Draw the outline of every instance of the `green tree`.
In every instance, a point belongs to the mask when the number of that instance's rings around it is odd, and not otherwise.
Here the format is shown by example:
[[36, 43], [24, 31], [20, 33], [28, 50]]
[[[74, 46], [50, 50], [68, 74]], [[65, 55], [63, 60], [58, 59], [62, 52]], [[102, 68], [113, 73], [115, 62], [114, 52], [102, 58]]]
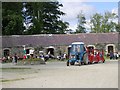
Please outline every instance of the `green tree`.
[[120, 23], [119, 23], [117, 24], [116, 25], [116, 31], [120, 33]]
[[95, 33], [101, 32], [103, 31], [99, 28], [101, 27], [102, 15], [101, 15], [97, 13], [93, 15], [90, 22], [91, 22], [92, 26], [91, 27], [91, 31]]
[[[3, 2], [2, 5], [2, 35], [16, 35], [23, 34], [24, 29], [25, 29], [23, 25], [22, 9], [23, 8], [22, 4], [24, 3], [18, 2]], [[16, 7], [17, 5], [17, 9]]]
[[30, 18], [27, 19], [31, 22], [28, 23], [32, 23], [28, 30], [25, 32], [28, 34], [53, 34], [60, 33], [64, 33], [67, 28], [69, 24], [60, 20], [60, 16], [63, 15], [65, 15], [65, 12], [64, 14], [61, 10], [60, 12], [60, 7], [64, 7], [63, 6], [62, 4], [59, 4], [59, 2], [29, 2], [29, 3], [27, 2], [25, 6], [26, 8], [26, 16]]
[[[60, 7], [63, 7], [63, 5], [56, 1], [57, 2], [24, 2], [26, 3], [18, 2], [3, 2], [2, 5], [2, 14], [3, 18], [2, 21], [2, 34], [5, 35], [14, 35], [31, 34], [60, 34], [58, 33], [63, 34], [67, 30], [69, 23], [65, 22], [63, 22], [60, 18], [61, 15], [66, 15], [60, 9]], [[24, 24], [24, 22], [26, 27], [25, 29]], [[17, 9], [16, 7], [17, 5]]]
[[104, 15], [102, 15], [98, 13], [97, 13], [92, 16], [90, 21], [92, 25], [91, 26], [91, 32], [98, 33], [102, 33], [115, 32], [116, 30], [116, 24], [113, 20], [118, 18], [116, 14], [115, 13], [105, 12]]
[[106, 33], [107, 32], [114, 32], [115, 31], [116, 23], [112, 21], [117, 18], [117, 15], [113, 13], [107, 12], [106, 11], [102, 19], [102, 24], [101, 28], [102, 32]]
[[81, 13], [77, 16], [78, 22], [77, 28], [75, 33], [86, 33], [86, 29], [84, 25], [85, 23], [86, 25], [86, 20], [85, 16], [82, 12], [81, 10]]

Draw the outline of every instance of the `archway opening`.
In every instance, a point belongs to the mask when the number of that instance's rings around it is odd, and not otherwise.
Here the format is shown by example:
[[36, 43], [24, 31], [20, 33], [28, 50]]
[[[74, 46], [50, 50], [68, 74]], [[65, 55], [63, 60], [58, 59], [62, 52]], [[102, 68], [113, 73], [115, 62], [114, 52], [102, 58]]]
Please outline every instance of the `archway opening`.
[[94, 54], [93, 49], [94, 51], [95, 47], [91, 45], [88, 45], [87, 47], [88, 53], [90, 53]]
[[47, 50], [47, 54], [55, 55], [54, 54], [54, 48], [48, 48]]
[[95, 49], [93, 48], [95, 47], [91, 46], [86, 47], [90, 50], [91, 49]]
[[31, 49], [26, 49], [26, 54], [29, 54], [30, 50]]
[[108, 53], [113, 52], [114, 52], [113, 47], [114, 46], [108, 46]]
[[10, 50], [9, 49], [5, 49], [4, 52], [4, 56], [6, 57], [10, 55]]
[[70, 57], [70, 53], [71, 47], [70, 45], [68, 48], [68, 57]]
[[88, 51], [92, 51], [94, 48], [94, 46], [89, 46], [87, 47]]

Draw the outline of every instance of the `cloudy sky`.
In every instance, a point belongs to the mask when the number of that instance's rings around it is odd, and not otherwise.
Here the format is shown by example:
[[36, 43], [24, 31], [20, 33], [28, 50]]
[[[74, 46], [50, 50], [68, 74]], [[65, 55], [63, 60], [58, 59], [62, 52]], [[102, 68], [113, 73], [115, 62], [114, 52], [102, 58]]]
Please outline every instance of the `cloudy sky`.
[[[65, 14], [66, 12], [66, 15], [61, 17], [62, 20], [65, 21], [69, 22], [70, 25], [69, 28], [75, 31], [75, 30], [77, 26], [78, 21], [77, 20], [77, 16], [80, 12], [82, 10], [85, 15], [87, 20], [87, 24], [85, 25], [87, 29], [88, 28], [89, 30], [89, 24], [90, 16], [97, 12], [97, 13], [101, 13], [102, 14], [107, 11], [111, 11], [110, 12], [118, 14], [118, 0], [101, 0], [97, 1], [97, 2], [93, 0], [88, 0], [90, 1], [86, 0], [57, 0], [64, 5], [63, 6], [61, 9]], [[116, 20], [115, 20], [116, 22], [118, 21]]]

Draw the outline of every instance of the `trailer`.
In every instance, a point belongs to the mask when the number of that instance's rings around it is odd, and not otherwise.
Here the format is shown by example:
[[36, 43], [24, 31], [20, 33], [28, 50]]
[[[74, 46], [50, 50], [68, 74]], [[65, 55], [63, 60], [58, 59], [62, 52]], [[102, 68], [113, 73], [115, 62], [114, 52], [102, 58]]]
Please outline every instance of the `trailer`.
[[104, 64], [105, 60], [104, 57], [104, 53], [103, 49], [89, 49], [87, 48], [88, 57], [89, 61], [90, 64], [94, 63], [103, 62]]

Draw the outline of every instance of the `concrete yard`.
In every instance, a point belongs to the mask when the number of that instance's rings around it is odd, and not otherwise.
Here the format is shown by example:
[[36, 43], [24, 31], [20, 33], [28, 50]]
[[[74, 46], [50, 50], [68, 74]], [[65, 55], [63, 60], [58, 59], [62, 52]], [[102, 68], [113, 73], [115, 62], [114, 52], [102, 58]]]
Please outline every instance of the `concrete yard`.
[[[20, 66], [11, 64], [3, 64], [2, 67], [2, 78], [1, 76], [2, 84], [2, 88], [118, 88], [118, 60], [109, 60], [104, 63], [95, 64], [78, 66], [66, 66], [66, 62], [47, 62], [46, 65], [24, 65]], [[6, 68], [12, 68], [10, 69], [4, 69]], [[19, 68], [17, 69], [11, 69], [13, 68]]]

